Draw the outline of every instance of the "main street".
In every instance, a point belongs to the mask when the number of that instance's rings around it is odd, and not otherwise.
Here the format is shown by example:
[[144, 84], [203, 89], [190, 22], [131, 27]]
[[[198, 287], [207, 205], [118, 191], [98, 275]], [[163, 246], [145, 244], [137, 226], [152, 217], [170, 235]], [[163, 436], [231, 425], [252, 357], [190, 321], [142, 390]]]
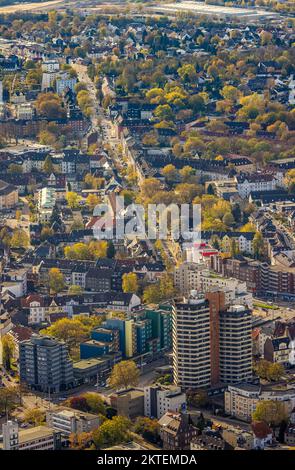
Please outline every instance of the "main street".
[[[90, 97], [93, 103], [93, 113], [90, 118], [91, 120], [91, 128], [90, 132], [97, 132], [99, 136], [99, 140], [101, 141], [101, 147], [106, 150], [121, 178], [122, 178], [122, 172], [124, 164], [123, 162], [122, 155], [119, 150], [120, 148], [120, 140], [118, 139], [115, 127], [111, 119], [106, 114], [104, 110], [97, 101], [97, 90], [94, 83], [88, 75], [87, 66], [77, 63], [72, 63], [71, 66], [76, 72], [79, 81], [85, 83]], [[104, 89], [107, 85], [103, 85]]]
[[102, 141], [106, 144], [111, 144], [115, 149], [119, 142], [115, 134], [115, 130], [111, 119], [107, 118], [103, 108], [99, 104], [97, 98], [97, 90], [94, 83], [89, 76], [87, 70], [87, 66], [77, 63], [73, 63], [72, 68], [76, 71], [79, 82], [84, 82], [87, 86], [87, 90], [92, 101], [94, 105], [93, 107], [94, 111], [91, 117], [92, 131], [96, 131], [101, 132]]

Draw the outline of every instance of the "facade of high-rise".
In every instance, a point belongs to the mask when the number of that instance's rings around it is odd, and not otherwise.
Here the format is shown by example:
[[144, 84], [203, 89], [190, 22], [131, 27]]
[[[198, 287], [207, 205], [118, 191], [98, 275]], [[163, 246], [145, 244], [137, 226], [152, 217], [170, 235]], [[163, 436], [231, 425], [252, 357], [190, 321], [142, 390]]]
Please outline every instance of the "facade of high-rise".
[[243, 306], [233, 305], [226, 310], [220, 312], [220, 333], [219, 337], [220, 361], [220, 382], [225, 383], [230, 383], [247, 382], [251, 380], [252, 376], [252, 312]]
[[192, 294], [181, 302], [175, 302], [173, 309], [173, 365], [174, 383], [184, 388], [200, 388], [240, 382], [249, 382], [252, 378], [252, 354], [251, 321], [252, 311], [243, 305], [225, 306], [225, 297], [222, 291], [210, 292], [204, 295], [192, 290]]
[[173, 355], [173, 363], [174, 383], [184, 388], [197, 388], [210, 386], [211, 382], [210, 351], [210, 315], [209, 302], [204, 296], [195, 294], [184, 300], [183, 302], [177, 303], [173, 306], [172, 319]]
[[219, 342], [220, 334], [220, 311], [225, 310], [225, 295], [223, 291], [217, 291], [213, 292], [206, 292], [206, 298], [209, 302], [210, 318], [210, 359], [211, 381], [211, 386], [219, 385], [220, 379], [220, 340]]
[[107, 329], [115, 329], [119, 331], [119, 337], [120, 351], [122, 351], [123, 357], [127, 358], [132, 357], [136, 354], [137, 350], [137, 343], [135, 323], [133, 319], [108, 318], [103, 324], [103, 327]]
[[145, 310], [146, 314], [146, 318], [152, 320], [152, 334], [153, 338], [160, 338], [160, 348], [163, 350], [170, 350], [172, 346], [172, 314], [170, 305], [162, 305], [154, 308], [148, 308]]
[[64, 342], [59, 341], [51, 337], [34, 335], [28, 340], [22, 341], [19, 346], [20, 380], [26, 383], [33, 389], [45, 392], [57, 392], [63, 389], [70, 388], [73, 384], [74, 380], [73, 373], [73, 364], [68, 355], [67, 347]]

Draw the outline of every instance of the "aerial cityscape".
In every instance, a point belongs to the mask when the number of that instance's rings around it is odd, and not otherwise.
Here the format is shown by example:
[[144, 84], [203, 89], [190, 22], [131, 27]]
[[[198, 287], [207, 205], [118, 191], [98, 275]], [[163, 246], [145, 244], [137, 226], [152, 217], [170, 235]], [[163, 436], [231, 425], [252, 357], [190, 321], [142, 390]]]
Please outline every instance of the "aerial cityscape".
[[[197, 463], [201, 451], [286, 451], [295, 450], [295, 0], [154, 0], [125, 1], [67, 0], [37, 1], [0, 0], [0, 450], [53, 450], [53, 461], [66, 451], [93, 451], [106, 457], [95, 463], [128, 465], [132, 462], [106, 460], [113, 455], [151, 455], [150, 464]], [[195, 461], [169, 460], [169, 452], [174, 460], [188, 452]]]

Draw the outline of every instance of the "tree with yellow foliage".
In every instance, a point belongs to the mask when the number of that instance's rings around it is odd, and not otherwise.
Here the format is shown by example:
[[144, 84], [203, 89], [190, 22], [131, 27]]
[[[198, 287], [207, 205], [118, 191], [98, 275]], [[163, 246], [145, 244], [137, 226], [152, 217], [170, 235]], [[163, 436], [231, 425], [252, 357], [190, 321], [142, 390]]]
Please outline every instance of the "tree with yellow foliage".
[[98, 203], [99, 205], [99, 198], [96, 194], [92, 194], [91, 193], [87, 196], [86, 200], [86, 203], [90, 210], [93, 210]]
[[71, 209], [75, 209], [79, 207], [79, 203], [81, 199], [81, 198], [76, 192], [70, 191], [66, 193], [66, 199], [68, 204]]
[[55, 294], [59, 293], [60, 292], [64, 289], [65, 285], [64, 277], [59, 268], [51, 268], [49, 272], [49, 282], [50, 290]]
[[136, 293], [138, 290], [138, 281], [136, 273], [124, 273], [122, 277], [122, 288], [124, 293]]
[[138, 385], [139, 377], [139, 371], [134, 361], [130, 360], [122, 361], [115, 365], [110, 376], [109, 383], [110, 388], [118, 389], [126, 389], [130, 387]]

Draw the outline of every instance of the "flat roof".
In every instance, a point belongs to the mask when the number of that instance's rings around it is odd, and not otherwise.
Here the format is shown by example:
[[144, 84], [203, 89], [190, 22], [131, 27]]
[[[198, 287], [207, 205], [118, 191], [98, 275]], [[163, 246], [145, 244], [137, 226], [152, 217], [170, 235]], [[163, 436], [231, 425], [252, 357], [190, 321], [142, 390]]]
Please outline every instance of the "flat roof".
[[37, 426], [35, 427], [19, 431], [19, 443], [22, 444], [38, 439], [52, 436], [54, 432], [52, 428], [45, 426]]
[[200, 2], [188, 1], [185, 1], [177, 3], [169, 3], [162, 5], [162, 4], [148, 8], [156, 11], [160, 11], [168, 13], [179, 12], [187, 12], [196, 14], [217, 16], [222, 17], [233, 17], [248, 19], [254, 19], [259, 20], [263, 18], [278, 18], [279, 14], [274, 12], [268, 11], [261, 9], [251, 8], [231, 7], [219, 5], [213, 5], [205, 4]]
[[75, 368], [82, 369], [86, 369], [92, 366], [95, 366], [104, 362], [102, 359], [95, 358], [91, 358], [89, 359], [81, 360], [73, 363], [73, 367]]

